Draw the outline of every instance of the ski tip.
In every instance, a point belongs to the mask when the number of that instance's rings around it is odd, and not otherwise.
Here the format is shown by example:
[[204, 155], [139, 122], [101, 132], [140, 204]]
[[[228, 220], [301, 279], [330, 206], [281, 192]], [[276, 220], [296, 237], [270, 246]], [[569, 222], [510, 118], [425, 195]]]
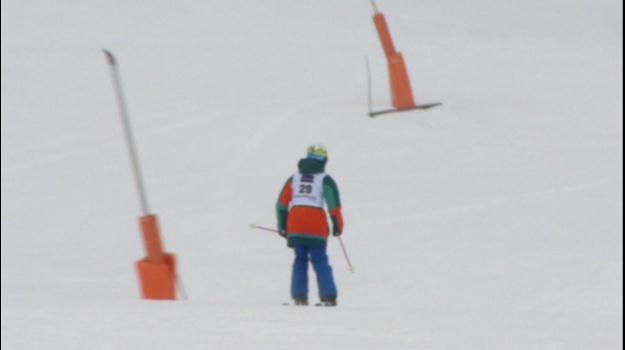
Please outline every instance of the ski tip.
[[107, 59], [108, 64], [112, 66], [116, 66], [117, 65], [117, 61], [114, 55], [108, 50], [103, 48], [102, 50], [104, 53]]

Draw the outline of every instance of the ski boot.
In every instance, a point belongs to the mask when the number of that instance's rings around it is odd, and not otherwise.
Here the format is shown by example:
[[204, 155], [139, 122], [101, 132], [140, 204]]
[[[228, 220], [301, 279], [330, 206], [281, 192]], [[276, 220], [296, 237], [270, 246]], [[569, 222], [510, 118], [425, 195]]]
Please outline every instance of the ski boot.
[[325, 297], [320, 299], [322, 300], [315, 306], [320, 306], [333, 307], [337, 306], [337, 302], [336, 298], [332, 298]]
[[307, 306], [308, 304], [308, 300], [305, 298], [293, 298], [294, 304], [294, 305], [299, 306]]

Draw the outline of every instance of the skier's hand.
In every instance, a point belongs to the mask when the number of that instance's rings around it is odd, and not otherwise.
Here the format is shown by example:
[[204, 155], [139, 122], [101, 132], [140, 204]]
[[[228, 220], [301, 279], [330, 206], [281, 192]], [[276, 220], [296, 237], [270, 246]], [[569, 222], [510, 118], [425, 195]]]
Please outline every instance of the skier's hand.
[[337, 226], [338, 225], [333, 224], [332, 231], [332, 235], [336, 237], [340, 236], [342, 233]]
[[278, 213], [278, 218], [277, 229], [278, 233], [281, 237], [286, 238], [287, 234], [286, 229], [287, 226], [288, 212], [287, 210], [279, 210]]
[[337, 237], [341, 235], [344, 229], [343, 225], [343, 221], [341, 212], [340, 207], [337, 207], [330, 212], [330, 216], [332, 224], [332, 232], [333, 236]]

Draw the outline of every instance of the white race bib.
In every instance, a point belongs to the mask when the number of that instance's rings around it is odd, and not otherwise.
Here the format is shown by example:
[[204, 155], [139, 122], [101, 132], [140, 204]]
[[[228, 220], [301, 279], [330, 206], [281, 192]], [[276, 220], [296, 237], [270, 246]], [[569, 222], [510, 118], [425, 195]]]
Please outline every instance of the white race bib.
[[325, 173], [321, 173], [312, 175], [297, 173], [292, 176], [292, 199], [291, 206], [307, 206], [320, 208], [324, 208], [323, 187], [323, 181], [326, 175]]

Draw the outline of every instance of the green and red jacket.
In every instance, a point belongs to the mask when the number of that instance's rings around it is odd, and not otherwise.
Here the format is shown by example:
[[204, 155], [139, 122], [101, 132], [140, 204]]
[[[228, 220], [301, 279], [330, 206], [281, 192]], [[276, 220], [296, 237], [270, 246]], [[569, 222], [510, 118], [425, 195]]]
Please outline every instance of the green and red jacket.
[[[306, 158], [299, 160], [298, 167], [299, 172], [288, 179], [282, 188], [276, 206], [278, 221], [278, 230], [287, 232], [288, 246], [300, 245], [317, 246], [325, 245], [330, 232], [328, 224], [326, 210], [329, 214], [332, 222], [333, 233], [340, 234], [343, 230], [343, 222], [339, 192], [336, 184], [330, 175], [324, 173], [325, 162], [313, 159]], [[310, 185], [315, 187], [321, 194], [322, 198], [311, 200], [314, 205], [306, 205], [306, 201], [298, 200], [295, 192], [305, 192], [308, 185], [307, 181], [311, 181]]]

